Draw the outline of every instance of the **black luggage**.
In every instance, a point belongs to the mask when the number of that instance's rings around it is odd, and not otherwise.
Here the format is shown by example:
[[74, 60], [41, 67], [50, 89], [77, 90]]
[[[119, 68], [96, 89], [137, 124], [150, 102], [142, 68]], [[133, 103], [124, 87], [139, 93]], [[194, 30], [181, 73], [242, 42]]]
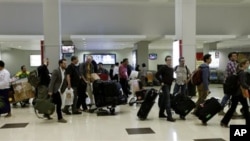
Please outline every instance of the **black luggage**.
[[127, 103], [127, 99], [125, 95], [124, 96], [121, 87], [119, 83], [115, 81], [107, 81], [97, 80], [93, 82], [93, 91], [95, 102], [96, 107], [98, 108], [102, 107], [111, 106], [110, 111], [113, 115], [114, 111], [114, 107], [117, 105], [125, 104]]
[[155, 100], [158, 94], [157, 90], [152, 88], [153, 89], [149, 89], [146, 94], [145, 98], [137, 114], [138, 118], [142, 120], [145, 120], [147, 117], [149, 113], [155, 102]]
[[194, 107], [195, 109], [196, 104], [195, 106], [195, 102], [194, 102], [188, 97], [182, 94], [178, 94], [178, 95], [172, 97], [171, 102], [171, 106], [175, 112], [175, 113], [185, 117], [185, 116], [193, 110]]
[[213, 97], [209, 99], [204, 102], [203, 104], [199, 105], [199, 106], [195, 114], [203, 123], [205, 123], [209, 120], [221, 110], [221, 105], [216, 98]]

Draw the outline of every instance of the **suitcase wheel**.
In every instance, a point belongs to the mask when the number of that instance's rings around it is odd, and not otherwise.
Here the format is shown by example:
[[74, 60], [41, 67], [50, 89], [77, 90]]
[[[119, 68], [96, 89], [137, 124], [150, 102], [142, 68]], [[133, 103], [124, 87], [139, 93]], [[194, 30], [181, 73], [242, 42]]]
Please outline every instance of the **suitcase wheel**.
[[115, 113], [115, 108], [111, 108], [109, 109], [111, 114], [114, 115]]

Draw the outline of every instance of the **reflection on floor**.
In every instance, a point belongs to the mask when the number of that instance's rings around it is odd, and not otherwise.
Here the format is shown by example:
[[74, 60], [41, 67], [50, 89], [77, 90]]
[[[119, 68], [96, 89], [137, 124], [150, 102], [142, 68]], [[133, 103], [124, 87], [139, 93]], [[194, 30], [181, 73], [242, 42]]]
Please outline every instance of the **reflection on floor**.
[[[12, 108], [12, 117], [8, 118], [0, 117], [0, 127], [2, 127], [6, 124], [26, 123], [24, 128], [16, 128], [0, 129], [0, 136], [2, 141], [86, 141], [159, 141], [222, 141], [224, 140], [229, 141], [229, 128], [222, 128], [219, 123], [222, 118], [222, 116], [217, 115], [209, 121], [207, 126], [202, 125], [198, 118], [191, 114], [187, 115], [186, 120], [180, 120], [178, 114], [173, 116], [178, 120], [174, 123], [166, 121], [166, 119], [158, 119], [158, 107], [156, 103], [150, 112], [147, 120], [142, 121], [137, 118], [137, 112], [140, 106], [136, 104], [132, 106], [126, 105], [120, 106], [116, 108], [116, 114], [113, 116], [97, 116], [96, 113], [87, 113], [85, 112], [80, 115], [64, 115], [64, 117], [69, 123], [58, 123], [55, 113], [53, 116], [53, 120], [38, 119], [34, 113], [32, 106], [24, 108], [16, 107], [18, 108]], [[222, 88], [218, 87], [220, 85], [211, 85], [211, 93], [208, 97], [215, 97], [220, 98], [223, 96], [222, 92]], [[241, 119], [232, 119], [230, 124], [244, 124], [245, 121]], [[239, 105], [238, 114], [241, 107]], [[149, 133], [151, 134], [144, 134]]]

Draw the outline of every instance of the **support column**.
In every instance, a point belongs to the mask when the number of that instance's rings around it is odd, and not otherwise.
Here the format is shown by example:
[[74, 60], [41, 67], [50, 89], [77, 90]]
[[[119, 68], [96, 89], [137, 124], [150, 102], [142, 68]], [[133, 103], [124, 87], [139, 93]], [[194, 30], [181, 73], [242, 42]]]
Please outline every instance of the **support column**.
[[182, 56], [185, 57], [185, 61], [186, 65], [190, 68], [191, 71], [195, 69], [196, 55], [196, 0], [175, 0], [175, 35], [176, 35], [175, 39], [178, 40], [182, 40]]
[[149, 49], [149, 43], [151, 42], [147, 41], [141, 41], [135, 44], [135, 45], [137, 49], [137, 57], [136, 64], [139, 64], [141, 66], [142, 63], [145, 63], [147, 68], [149, 67], [148, 59]]
[[61, 48], [61, 0], [44, 0], [43, 3], [43, 12], [44, 38], [44, 56], [45, 58], [49, 58], [49, 65], [48, 67], [50, 71], [58, 67], [58, 60], [62, 57], [60, 56]]

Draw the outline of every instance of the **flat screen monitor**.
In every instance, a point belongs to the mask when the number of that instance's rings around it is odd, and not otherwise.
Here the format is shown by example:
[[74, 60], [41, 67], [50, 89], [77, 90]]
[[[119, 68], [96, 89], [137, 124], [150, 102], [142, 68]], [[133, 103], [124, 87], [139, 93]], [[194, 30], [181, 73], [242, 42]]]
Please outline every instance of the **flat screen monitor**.
[[90, 55], [94, 58], [92, 59], [95, 60], [97, 64], [99, 63], [103, 63], [104, 65], [108, 65], [115, 64], [116, 62], [116, 54], [84, 54], [84, 59], [83, 61], [85, 62], [88, 55]]
[[157, 54], [155, 53], [150, 53], [148, 57], [150, 61], [151, 60], [156, 60], [157, 58]]
[[74, 53], [75, 51], [75, 46], [62, 46], [62, 53], [65, 54]]

